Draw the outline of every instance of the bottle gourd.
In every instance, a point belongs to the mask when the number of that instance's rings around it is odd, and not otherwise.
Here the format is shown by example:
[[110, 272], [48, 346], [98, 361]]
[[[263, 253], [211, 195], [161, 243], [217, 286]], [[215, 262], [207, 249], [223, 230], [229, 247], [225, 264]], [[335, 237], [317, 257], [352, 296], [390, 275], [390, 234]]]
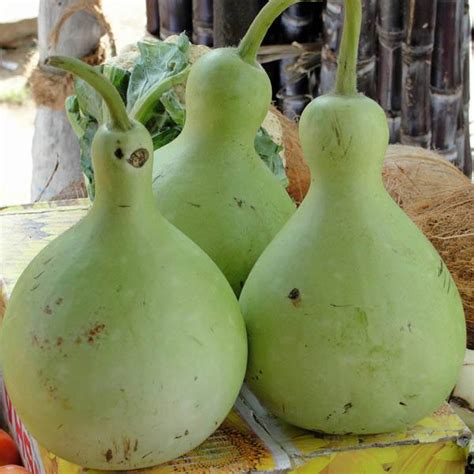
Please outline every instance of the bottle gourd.
[[44, 248], [21, 275], [14, 289], [1, 330], [1, 357], [6, 386], [14, 406], [30, 432], [42, 445], [60, 457], [84, 467], [109, 470], [136, 469], [167, 461], [194, 448], [207, 438], [223, 420], [233, 405], [244, 377], [247, 352], [245, 328], [236, 298], [226, 279], [207, 255], [159, 214], [152, 192], [152, 140], [146, 128], [128, 117], [123, 102], [111, 83], [89, 66], [73, 58], [52, 57], [48, 64], [73, 72], [88, 82], [102, 95], [109, 109], [109, 120], [98, 129], [93, 141], [92, 152], [97, 188], [96, 199], [91, 209], [83, 219]]
[[267, 30], [277, 16], [297, 0], [270, 0], [258, 15], [238, 48], [222, 48], [213, 50], [202, 57], [192, 66], [186, 85], [186, 121], [182, 133], [171, 143], [155, 152], [153, 190], [162, 214], [202, 248], [222, 270], [236, 293], [239, 294], [249, 272], [260, 254], [296, 209], [285, 190], [257, 154], [254, 147], [255, 136], [268, 111], [271, 99], [271, 83], [266, 73], [256, 60], [256, 53]]
[[309, 193], [299, 209], [261, 256], [248, 278], [240, 299], [249, 338], [249, 360], [247, 380], [251, 388], [271, 411], [288, 422], [302, 428], [333, 434], [357, 433], [362, 434], [386, 432], [401, 429], [430, 414], [441, 405], [455, 384], [465, 350], [465, 325], [460, 297], [448, 269], [429, 242], [388, 195], [382, 184], [381, 168], [388, 141], [388, 130], [384, 113], [377, 103], [356, 92], [357, 48], [361, 24], [361, 0], [346, 0], [344, 31], [334, 92], [317, 98], [306, 107], [300, 122], [300, 140], [313, 175]]

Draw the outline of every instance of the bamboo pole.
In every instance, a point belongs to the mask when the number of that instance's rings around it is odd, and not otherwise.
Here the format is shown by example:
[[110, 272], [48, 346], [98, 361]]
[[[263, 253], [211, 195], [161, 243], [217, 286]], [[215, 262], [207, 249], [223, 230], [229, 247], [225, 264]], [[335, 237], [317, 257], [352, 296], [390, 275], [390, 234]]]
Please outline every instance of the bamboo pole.
[[464, 153], [458, 154], [457, 140], [458, 120], [462, 102], [462, 60], [461, 56], [462, 30], [464, 15], [464, 0], [452, 0], [448, 2], [442, 0], [438, 0], [437, 5], [435, 37], [432, 58], [431, 85], [432, 131], [432, 148], [436, 149], [450, 162], [463, 169]]
[[429, 87], [431, 74], [431, 55], [433, 50], [434, 34], [436, 19], [436, 10], [437, 2], [433, 0], [406, 0], [406, 33], [402, 48], [402, 93], [400, 138], [403, 144], [419, 146], [429, 148], [431, 144], [431, 104]]
[[401, 91], [402, 79], [402, 42], [404, 35], [404, 27], [403, 0], [383, 0], [378, 3], [378, 23], [377, 27], [378, 37], [378, 44], [379, 50], [378, 55], [379, 61], [377, 69], [377, 100], [386, 112], [390, 133], [390, 143], [399, 143], [400, 137]]
[[193, 8], [193, 42], [197, 44], [203, 44], [209, 46], [213, 46], [213, 0], [192, 0]]
[[192, 35], [192, 0], [159, 0], [160, 37], [165, 40], [169, 35], [179, 34], [185, 31], [190, 38]]
[[[375, 98], [376, 94], [376, 84], [375, 80], [376, 68], [376, 57], [375, 53], [376, 37], [376, 24], [377, 0], [362, 0], [362, 22], [363, 26], [360, 37], [358, 59], [357, 74], [358, 90], [370, 97]], [[322, 49], [321, 64], [320, 86], [319, 91], [322, 94], [330, 92], [333, 88], [335, 80], [337, 64], [337, 54], [342, 36], [343, 14], [343, 2], [340, 0], [327, 0], [326, 11], [323, 16], [325, 44]], [[379, 0], [383, 2], [387, 0]]]

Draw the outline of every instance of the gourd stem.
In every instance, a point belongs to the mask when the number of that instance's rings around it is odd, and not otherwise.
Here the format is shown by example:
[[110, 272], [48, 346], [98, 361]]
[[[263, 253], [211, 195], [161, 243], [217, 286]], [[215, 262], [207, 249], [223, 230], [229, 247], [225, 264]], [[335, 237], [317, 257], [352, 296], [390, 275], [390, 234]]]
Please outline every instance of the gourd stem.
[[246, 62], [253, 63], [256, 61], [257, 53], [269, 28], [279, 15], [290, 6], [302, 0], [269, 0], [267, 4], [263, 7], [250, 26], [240, 43], [237, 50], [241, 58]]
[[357, 94], [357, 64], [359, 40], [361, 27], [362, 9], [361, 0], [345, 0], [344, 22], [342, 39], [338, 59], [338, 64], [335, 89], [336, 94], [345, 95], [353, 95]]
[[45, 64], [70, 72], [74, 74], [86, 82], [100, 94], [106, 104], [109, 111], [111, 123], [112, 127], [120, 130], [127, 131], [133, 127], [127, 113], [124, 103], [118, 91], [108, 79], [97, 71], [92, 67], [82, 61], [75, 58], [60, 56], [52, 56], [46, 59]]
[[161, 96], [175, 85], [183, 83], [186, 79], [190, 70], [190, 65], [184, 69], [184, 70], [173, 76], [167, 77], [152, 88], [135, 103], [129, 115], [134, 119], [143, 124], [147, 120], [149, 112], [155, 107], [157, 101], [159, 101]]

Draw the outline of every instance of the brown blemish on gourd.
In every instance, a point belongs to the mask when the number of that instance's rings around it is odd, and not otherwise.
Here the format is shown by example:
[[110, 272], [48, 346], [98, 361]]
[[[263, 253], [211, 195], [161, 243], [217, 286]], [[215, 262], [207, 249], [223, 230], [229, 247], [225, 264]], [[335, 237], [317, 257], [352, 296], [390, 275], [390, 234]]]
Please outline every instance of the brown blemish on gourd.
[[61, 305], [63, 301], [63, 298], [59, 297], [56, 301], [55, 304], [57, 305]]
[[79, 336], [77, 336], [75, 340], [75, 344], [78, 345], [80, 345], [82, 342], [82, 338]]
[[144, 148], [140, 148], [133, 152], [130, 156], [127, 161], [130, 165], [136, 168], [140, 168], [144, 166], [144, 165], [147, 161], [149, 157], [149, 151]]
[[107, 462], [110, 462], [112, 460], [113, 456], [112, 450], [110, 449], [108, 449], [105, 453], [104, 455]]
[[350, 408], [351, 409], [353, 406], [354, 405], [350, 402], [344, 405], [344, 409], [343, 414], [346, 414]]
[[94, 326], [88, 331], [85, 334], [87, 338], [87, 343], [91, 344], [95, 343], [97, 339], [105, 329], [105, 324], [101, 323], [98, 323]]
[[44, 309], [43, 310], [44, 313], [48, 315], [52, 315], [52, 310], [49, 305], [46, 305]]
[[115, 150], [114, 154], [117, 159], [122, 159], [124, 155], [122, 149], [119, 147]]
[[32, 338], [32, 345], [34, 346], [38, 346], [39, 344], [39, 339], [37, 335], [33, 335]]
[[58, 337], [56, 341], [56, 346], [60, 347], [63, 343], [63, 339], [62, 337]]
[[136, 439], [134, 445], [133, 450], [135, 453], [138, 449], [138, 439]]
[[299, 306], [299, 305], [301, 301], [301, 296], [300, 292], [298, 288], [294, 288], [289, 292], [288, 297], [292, 302], [292, 303], [295, 307]]
[[407, 404], [401, 401], [400, 400], [399, 405], [405, 406], [406, 408]]

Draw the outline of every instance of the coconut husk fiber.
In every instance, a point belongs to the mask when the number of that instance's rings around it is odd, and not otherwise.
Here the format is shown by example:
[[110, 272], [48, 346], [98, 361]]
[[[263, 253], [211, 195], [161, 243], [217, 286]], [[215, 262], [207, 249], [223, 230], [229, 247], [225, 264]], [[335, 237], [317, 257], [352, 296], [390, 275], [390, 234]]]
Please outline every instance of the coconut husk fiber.
[[468, 349], [474, 349], [474, 184], [466, 184], [465, 186], [427, 198], [423, 197], [418, 197], [405, 206], [405, 211], [420, 229], [429, 239], [445, 262], [451, 273], [462, 297], [465, 313], [467, 328], [467, 345]]

